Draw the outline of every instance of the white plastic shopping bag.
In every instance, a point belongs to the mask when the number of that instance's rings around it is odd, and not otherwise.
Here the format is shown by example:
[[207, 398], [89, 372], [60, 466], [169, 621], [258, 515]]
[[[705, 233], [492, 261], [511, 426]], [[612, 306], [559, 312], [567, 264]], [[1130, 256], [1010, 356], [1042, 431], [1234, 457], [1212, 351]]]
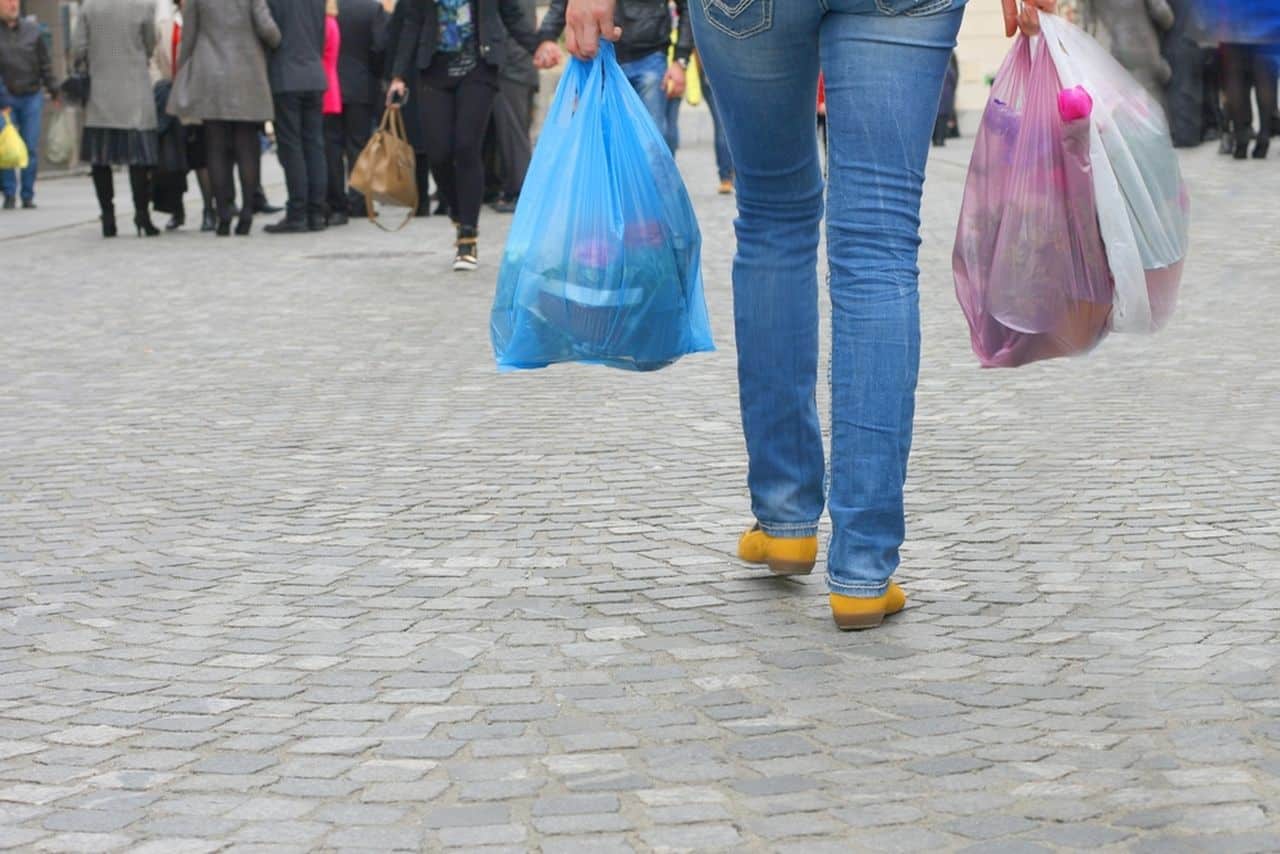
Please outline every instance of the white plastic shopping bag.
[[1188, 247], [1190, 200], [1173, 147], [1163, 107], [1103, 48], [1087, 34], [1056, 15], [1041, 14], [1043, 35], [1064, 88], [1082, 86], [1094, 100], [1090, 147], [1099, 224], [1115, 286], [1115, 298], [1110, 327], [1116, 332], [1150, 332], [1161, 328], [1173, 313]]

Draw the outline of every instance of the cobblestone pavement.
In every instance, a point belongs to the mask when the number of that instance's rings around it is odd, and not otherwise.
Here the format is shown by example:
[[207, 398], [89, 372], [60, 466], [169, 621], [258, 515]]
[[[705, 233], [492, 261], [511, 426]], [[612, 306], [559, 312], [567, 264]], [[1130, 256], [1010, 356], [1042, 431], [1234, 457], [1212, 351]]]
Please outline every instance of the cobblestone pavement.
[[[820, 578], [778, 581], [731, 558], [736, 536], [749, 519], [736, 403], [728, 285], [732, 201], [716, 196], [708, 148], [681, 153], [705, 228], [707, 288], [722, 351], [649, 376], [579, 366], [499, 377], [488, 353], [487, 314], [504, 220], [485, 214], [482, 273], [464, 279], [445, 272], [450, 245], [440, 219], [387, 236], [362, 223], [316, 236], [219, 240], [195, 233], [102, 241], [86, 223], [7, 241], [0, 226], [0, 846], [33, 851], [259, 852], [324, 850], [661, 851], [1280, 851], [1280, 266], [1280, 167], [1220, 160], [1208, 148], [1184, 155], [1197, 204], [1196, 248], [1177, 322], [1156, 338], [1111, 338], [1094, 356], [1001, 373], [977, 370], [950, 287], [949, 256], [966, 151], [948, 147], [931, 164], [922, 280], [926, 341], [903, 579], [910, 607], [877, 631], [846, 636], [832, 629]], [[93, 215], [87, 179], [45, 188], [80, 203], [81, 224]]]

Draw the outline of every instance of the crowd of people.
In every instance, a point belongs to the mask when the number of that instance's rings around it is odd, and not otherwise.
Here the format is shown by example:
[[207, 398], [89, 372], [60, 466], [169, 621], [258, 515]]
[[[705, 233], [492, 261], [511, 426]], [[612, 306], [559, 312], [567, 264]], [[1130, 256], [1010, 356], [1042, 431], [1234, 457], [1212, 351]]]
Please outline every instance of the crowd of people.
[[[566, 0], [553, 0], [539, 26], [533, 0], [161, 0], [83, 0], [73, 32], [71, 68], [80, 88], [56, 85], [46, 44], [35, 21], [19, 17], [19, 0], [0, 0], [0, 55], [14, 120], [35, 151], [45, 93], [76, 92], [85, 101], [81, 158], [90, 165], [104, 237], [117, 235], [114, 170], [127, 170], [137, 235], [160, 235], [152, 212], [168, 214], [165, 231], [186, 225], [185, 198], [193, 179], [201, 198], [201, 229], [222, 236], [251, 234], [256, 213], [274, 211], [261, 192], [261, 156], [273, 137], [288, 188], [283, 217], [262, 230], [271, 234], [304, 233], [341, 225], [366, 212], [366, 201], [348, 183], [349, 174], [386, 108], [400, 108], [416, 155], [421, 215], [428, 215], [434, 182], [435, 213], [450, 216], [456, 227], [454, 269], [474, 270], [478, 263], [479, 217], [486, 200], [496, 212], [513, 212], [528, 167], [539, 71], [560, 64]], [[673, 151], [678, 147], [678, 112], [694, 50], [686, 0], [631, 0], [617, 60]], [[733, 167], [717, 123], [717, 149], [722, 193], [732, 192]], [[21, 203], [34, 208], [35, 159], [21, 177]], [[5, 205], [15, 207], [14, 174], [4, 173]], [[715, 117], [714, 101], [704, 75], [702, 89]]]

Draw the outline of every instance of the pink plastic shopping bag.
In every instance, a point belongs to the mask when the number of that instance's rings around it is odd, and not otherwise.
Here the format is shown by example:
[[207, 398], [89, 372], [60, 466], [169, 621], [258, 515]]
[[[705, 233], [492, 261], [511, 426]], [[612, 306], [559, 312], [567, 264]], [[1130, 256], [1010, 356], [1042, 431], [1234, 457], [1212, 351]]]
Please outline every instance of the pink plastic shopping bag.
[[1089, 142], [1092, 102], [1086, 90], [1064, 90], [1044, 42], [1020, 36], [997, 76], [977, 137], [966, 186], [953, 261], [958, 298], [970, 326], [972, 347], [984, 367], [1014, 367], [1038, 360], [1087, 352], [1106, 335], [1114, 291], [1099, 227], [1090, 167]]

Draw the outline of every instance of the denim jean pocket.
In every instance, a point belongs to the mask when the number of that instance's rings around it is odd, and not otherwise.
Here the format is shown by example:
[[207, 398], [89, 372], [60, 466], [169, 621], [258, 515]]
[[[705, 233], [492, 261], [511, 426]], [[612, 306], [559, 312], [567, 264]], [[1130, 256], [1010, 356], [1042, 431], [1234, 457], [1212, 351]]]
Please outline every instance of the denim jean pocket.
[[905, 15], [910, 17], [931, 15], [945, 12], [960, 4], [953, 0], [876, 0], [877, 7], [882, 14], [889, 16]]
[[745, 39], [770, 29], [773, 16], [773, 0], [700, 0], [705, 17], [709, 24], [734, 39]]

